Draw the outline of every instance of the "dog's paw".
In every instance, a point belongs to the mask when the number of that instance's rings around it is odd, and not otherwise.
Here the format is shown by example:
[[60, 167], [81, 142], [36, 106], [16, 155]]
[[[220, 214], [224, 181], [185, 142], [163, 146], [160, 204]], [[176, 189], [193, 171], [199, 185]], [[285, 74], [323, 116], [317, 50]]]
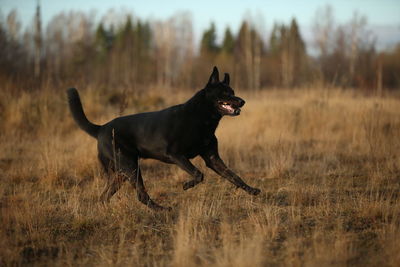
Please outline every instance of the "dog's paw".
[[157, 207], [153, 207], [151, 208], [155, 211], [162, 212], [164, 211], [165, 212], [171, 212], [172, 210], [172, 208], [167, 206], [158, 206]]
[[103, 205], [105, 205], [109, 203], [110, 199], [104, 194], [102, 194], [99, 198], [99, 202]]
[[184, 191], [185, 190], [186, 190], [190, 188], [190, 187], [186, 181], [185, 184], [184, 182], [182, 187]]
[[248, 193], [252, 195], [257, 195], [262, 191], [260, 189], [256, 188], [250, 188], [249, 190], [248, 188]]
[[169, 212], [173, 210], [172, 209], [171, 207], [158, 205], [158, 204], [152, 201], [152, 202], [148, 204], [148, 207], [155, 211], [165, 211]]
[[168, 212], [171, 212], [173, 210], [172, 207], [164, 207], [164, 210]]
[[183, 190], [187, 190], [193, 187], [194, 187], [194, 185], [193, 181], [190, 181], [183, 183]]

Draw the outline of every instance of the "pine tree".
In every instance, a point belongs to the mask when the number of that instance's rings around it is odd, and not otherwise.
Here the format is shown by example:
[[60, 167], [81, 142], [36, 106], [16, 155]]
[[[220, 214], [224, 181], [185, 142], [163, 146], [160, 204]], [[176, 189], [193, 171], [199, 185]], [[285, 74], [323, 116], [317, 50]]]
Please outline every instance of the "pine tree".
[[250, 28], [247, 22], [245, 20], [241, 26], [239, 32], [236, 42], [235, 49], [235, 54], [238, 64], [238, 71], [241, 73], [245, 73], [244, 79], [240, 80], [244, 83], [239, 85], [249, 89], [253, 87], [253, 79], [252, 75], [253, 71], [252, 58], [252, 44]]
[[269, 49], [271, 54], [277, 54], [281, 48], [281, 44], [280, 31], [281, 33], [280, 25], [279, 25], [275, 23], [270, 37], [269, 44]]
[[201, 55], [214, 55], [219, 51], [219, 47], [216, 42], [216, 33], [215, 24], [213, 23], [211, 23], [211, 25], [209, 29], [204, 32], [202, 38], [201, 43], [201, 47], [200, 49]]
[[256, 90], [260, 88], [261, 73], [261, 57], [263, 50], [264, 45], [262, 39], [257, 31], [246, 21], [244, 21], [241, 26], [236, 42], [235, 48], [236, 52], [235, 55], [239, 64], [238, 69], [241, 69], [237, 71], [246, 72], [245, 79], [240, 79], [244, 81], [243, 82], [242, 86], [249, 89], [256, 89]]
[[97, 28], [95, 36], [95, 46], [98, 54], [98, 58], [100, 61], [104, 61], [111, 46], [111, 41], [102, 23], [101, 22]]
[[132, 20], [131, 16], [128, 16], [125, 23], [123, 27], [120, 28], [116, 35], [116, 45], [123, 49], [133, 45], [133, 29]]
[[275, 24], [270, 39], [270, 55], [278, 60], [280, 67], [281, 84], [286, 87], [291, 87], [299, 84], [300, 79], [304, 79], [304, 72], [306, 68], [307, 57], [304, 42], [301, 36], [296, 20], [293, 17], [290, 26]]
[[290, 25], [289, 34], [289, 43], [290, 55], [292, 63], [293, 73], [292, 78], [291, 85], [298, 85], [301, 79], [304, 79], [304, 76], [306, 68], [306, 60], [307, 58], [305, 45], [299, 31], [298, 25], [295, 19], [293, 18]]
[[225, 31], [224, 38], [222, 44], [221, 51], [227, 54], [232, 54], [234, 50], [235, 42], [234, 36], [233, 35], [229, 27], [227, 27]]
[[150, 26], [147, 22], [143, 22], [138, 20], [133, 30], [134, 34], [134, 41], [133, 45], [134, 51], [134, 57], [133, 64], [136, 71], [141, 73], [136, 75], [139, 82], [143, 82], [152, 77], [149, 75], [150, 71], [149, 70], [151, 66], [150, 50], [151, 48], [151, 30]]

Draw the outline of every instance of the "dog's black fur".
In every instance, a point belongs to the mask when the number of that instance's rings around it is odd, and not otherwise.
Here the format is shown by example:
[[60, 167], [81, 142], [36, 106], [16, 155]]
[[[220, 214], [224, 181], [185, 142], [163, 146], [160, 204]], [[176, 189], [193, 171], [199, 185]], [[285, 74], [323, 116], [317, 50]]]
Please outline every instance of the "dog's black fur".
[[191, 180], [183, 184], [184, 191], [203, 181], [203, 175], [189, 160], [200, 155], [208, 167], [238, 187], [253, 195], [259, 194], [261, 190], [249, 186], [237, 175], [226, 166], [219, 156], [217, 139], [215, 135], [215, 131], [222, 116], [227, 115], [235, 116], [240, 114], [240, 109], [246, 101], [234, 95], [234, 91], [229, 85], [229, 74], [225, 74], [224, 80], [220, 83], [218, 70], [215, 66], [207, 85], [184, 104], [176, 105], [160, 111], [143, 113], [119, 117], [101, 126], [92, 123], [88, 121], [83, 111], [82, 106], [77, 90], [73, 87], [67, 91], [71, 111], [74, 119], [79, 127], [98, 140], [98, 156], [105, 169], [115, 171], [120, 174], [109, 180], [106, 188], [101, 197], [102, 201], [108, 201], [120, 187], [123, 181], [128, 180], [136, 188], [139, 200], [151, 208], [156, 209], [165, 209], [151, 200], [145, 189], [138, 163], [140, 158], [150, 158], [157, 159], [163, 162], [176, 164], [192, 176]]

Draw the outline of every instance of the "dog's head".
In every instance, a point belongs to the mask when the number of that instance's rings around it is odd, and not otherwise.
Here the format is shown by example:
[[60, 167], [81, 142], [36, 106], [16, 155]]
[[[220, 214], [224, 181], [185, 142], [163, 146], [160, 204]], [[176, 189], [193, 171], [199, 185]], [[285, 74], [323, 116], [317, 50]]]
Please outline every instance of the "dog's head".
[[239, 97], [235, 96], [234, 90], [229, 86], [230, 78], [228, 73], [225, 73], [224, 80], [221, 82], [219, 79], [219, 72], [216, 66], [213, 71], [205, 88], [206, 94], [207, 99], [211, 102], [218, 113], [222, 116], [227, 115], [232, 116], [236, 116], [240, 114], [241, 108], [245, 103], [245, 101]]

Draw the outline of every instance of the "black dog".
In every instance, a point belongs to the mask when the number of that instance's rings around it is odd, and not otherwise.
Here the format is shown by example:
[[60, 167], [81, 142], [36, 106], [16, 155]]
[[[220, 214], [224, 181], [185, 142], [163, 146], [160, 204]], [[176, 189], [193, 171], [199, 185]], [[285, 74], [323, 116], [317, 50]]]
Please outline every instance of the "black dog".
[[184, 191], [203, 181], [203, 175], [189, 160], [200, 155], [208, 167], [238, 187], [253, 195], [259, 194], [261, 190], [249, 186], [237, 175], [226, 166], [219, 156], [217, 139], [215, 135], [215, 131], [221, 118], [225, 115], [236, 116], [240, 114], [240, 109], [246, 101], [234, 95], [234, 91], [229, 85], [229, 74], [225, 74], [224, 80], [220, 83], [218, 70], [215, 66], [205, 88], [198, 92], [184, 104], [176, 105], [160, 111], [143, 113], [119, 117], [101, 126], [92, 123], [88, 121], [83, 111], [82, 106], [77, 90], [73, 87], [67, 91], [71, 111], [74, 119], [79, 127], [98, 140], [98, 157], [106, 170], [111, 170], [119, 174], [109, 181], [106, 188], [101, 197], [102, 201], [108, 201], [117, 191], [125, 180], [129, 180], [132, 185], [136, 188], [138, 197], [141, 202], [154, 209], [163, 209], [165, 208], [153, 202], [145, 190], [138, 162], [139, 158], [153, 158], [163, 162], [176, 164], [192, 176], [192, 180], [188, 181], [183, 184]]

